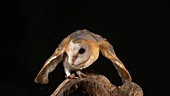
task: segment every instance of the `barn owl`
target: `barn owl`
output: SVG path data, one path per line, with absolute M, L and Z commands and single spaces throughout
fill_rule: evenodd
M 38 74 L 35 79 L 35 82 L 38 83 L 44 84 L 48 83 L 48 77 L 49 73 L 53 71 L 58 64 L 63 60 L 64 70 L 67 78 L 72 78 L 73 76 L 71 72 L 71 71 L 75 71 L 79 76 L 82 75 L 82 76 L 86 75 L 82 73 L 81 70 L 88 67 L 96 61 L 99 55 L 100 50 L 101 52 L 106 58 L 110 59 L 117 70 L 119 74 L 123 81 L 126 80 L 130 80 L 131 82 L 131 77 L 128 71 L 125 67 L 123 63 L 120 61 L 116 55 L 112 46 L 106 39 L 99 35 L 93 33 L 85 29 L 81 30 L 79 30 L 73 33 L 68 36 L 60 43 L 58 47 L 52 55 L 53 56 L 49 57 L 43 66 Z

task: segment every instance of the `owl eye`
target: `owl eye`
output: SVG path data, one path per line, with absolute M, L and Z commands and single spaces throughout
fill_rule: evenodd
M 78 54 L 82 54 L 85 53 L 85 49 L 83 48 L 82 48 L 78 51 L 80 53 Z

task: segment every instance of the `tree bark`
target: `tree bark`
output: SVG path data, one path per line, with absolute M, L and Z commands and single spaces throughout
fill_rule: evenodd
M 71 79 L 67 79 L 62 82 L 54 92 L 51 96 L 143 96 L 143 92 L 140 86 L 134 83 L 135 82 L 128 81 L 126 80 L 123 84 L 122 86 L 118 86 L 118 87 L 111 83 L 106 77 L 102 75 L 92 74 L 88 74 L 87 76 L 83 78 L 81 77 Z

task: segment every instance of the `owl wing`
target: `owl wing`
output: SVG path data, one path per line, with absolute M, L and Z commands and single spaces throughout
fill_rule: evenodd
M 99 47 L 101 52 L 104 56 L 112 61 L 115 67 L 118 71 L 118 72 L 121 77 L 123 81 L 126 80 L 130 80 L 131 82 L 131 77 L 128 71 L 125 67 L 123 63 L 120 61 L 116 55 L 112 46 L 106 39 L 96 34 L 92 33 L 89 33 L 93 35 L 93 37 L 95 37 L 98 42 Z
M 48 77 L 49 73 L 51 73 L 62 59 L 63 59 L 63 55 L 65 52 L 65 50 L 67 46 L 70 39 L 70 36 L 67 37 L 63 40 L 55 51 L 52 55 L 52 56 L 49 57 L 39 72 L 35 79 L 35 82 L 38 83 L 44 84 L 48 83 Z

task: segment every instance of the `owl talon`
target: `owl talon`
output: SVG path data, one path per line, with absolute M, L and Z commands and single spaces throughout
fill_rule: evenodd
M 66 76 L 67 79 L 71 79 L 74 78 L 71 74 L 70 76 Z
M 67 78 L 68 79 L 78 78 L 73 74 L 65 77 Z

